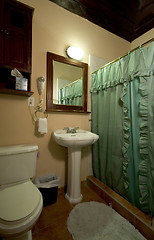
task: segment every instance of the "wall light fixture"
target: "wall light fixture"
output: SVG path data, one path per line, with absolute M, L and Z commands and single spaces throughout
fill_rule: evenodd
M 67 48 L 66 52 L 68 56 L 69 57 L 76 60 L 81 60 L 83 57 L 83 53 L 82 49 L 72 46 L 71 46 Z

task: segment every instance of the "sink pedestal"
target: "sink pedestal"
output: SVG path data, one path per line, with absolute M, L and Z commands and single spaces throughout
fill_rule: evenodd
M 74 203 L 74 204 L 79 202 L 82 200 L 81 187 L 80 171 L 81 169 L 81 148 L 79 147 L 68 147 L 68 170 L 67 187 L 67 194 L 66 192 L 65 197 L 70 203 Z
M 62 146 L 68 148 L 68 172 L 67 187 L 67 191 L 65 196 L 67 200 L 71 203 L 77 203 L 81 201 L 82 200 L 81 187 L 80 171 L 81 161 L 81 148 L 84 147 L 88 146 L 93 144 L 98 140 L 99 136 L 93 133 L 81 129 L 75 130 L 75 128 L 68 128 L 69 132 L 66 129 L 54 131 L 54 137 L 57 143 Z

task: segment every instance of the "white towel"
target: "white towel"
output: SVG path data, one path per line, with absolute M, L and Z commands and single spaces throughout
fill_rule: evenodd
M 38 132 L 40 132 L 42 134 L 46 134 L 47 132 L 47 118 L 39 118 L 38 123 Z

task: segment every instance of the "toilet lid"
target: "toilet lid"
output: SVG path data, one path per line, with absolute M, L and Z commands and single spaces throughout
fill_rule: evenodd
M 39 191 L 33 183 L 29 180 L 30 181 L 26 182 L 16 185 L 5 188 L 1 190 L 0 188 L 0 218 L 6 221 L 16 221 L 26 217 L 36 208 L 39 203 L 41 196 L 40 192 Z

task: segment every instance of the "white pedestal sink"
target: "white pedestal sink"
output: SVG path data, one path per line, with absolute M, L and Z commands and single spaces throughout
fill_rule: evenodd
M 98 140 L 99 136 L 91 132 L 80 129 L 78 129 L 74 134 L 73 131 L 67 134 L 67 130 L 58 130 L 54 131 L 54 137 L 56 142 L 60 145 L 66 147 L 68 147 L 68 168 L 67 187 L 67 191 L 65 195 L 66 199 L 71 203 L 77 203 L 81 201 L 82 200 L 81 187 L 80 173 L 81 159 L 81 149 L 82 147 L 90 145 L 94 143 Z

